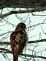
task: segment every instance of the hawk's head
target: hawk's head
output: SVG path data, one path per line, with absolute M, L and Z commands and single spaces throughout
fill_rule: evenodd
M 21 30 L 25 30 L 26 29 L 26 25 L 25 24 L 21 22 L 21 23 L 18 24 L 15 30 L 19 30 L 17 31 Z

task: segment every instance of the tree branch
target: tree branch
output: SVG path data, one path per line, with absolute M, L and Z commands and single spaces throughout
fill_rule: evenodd
M 23 10 L 15 11 L 11 11 L 5 14 L 0 14 L 0 18 L 6 17 L 12 14 L 16 14 L 27 13 L 39 11 L 43 11 L 44 10 L 37 9 L 33 9 L 31 10 Z
M 33 55 L 25 54 L 20 54 L 23 56 L 32 57 L 37 58 L 41 58 L 46 59 L 46 57 L 40 56 Z
M 6 17 L 14 13 L 16 13 L 16 11 L 14 12 L 15 11 L 11 11 L 5 14 L 0 14 L 0 18 Z
M 28 57 L 40 58 L 46 59 L 46 57 L 42 56 L 31 55 L 27 54 L 20 54 L 20 55 Z M 12 55 L 12 51 L 7 50 L 9 49 L 0 48 L 2 51 L 0 51 L 0 53 L 11 53 Z
M 40 40 L 28 41 L 28 44 L 33 43 L 44 42 L 46 42 L 46 39 L 42 39 Z M 0 45 L 10 45 L 10 42 L 0 42 Z
M 41 39 L 41 40 L 29 41 L 27 42 L 30 43 L 35 43 L 42 42 L 46 42 L 46 39 Z
M 10 52 L 10 50 L 4 48 L 0 48 L 1 51 L 4 52 L 2 51 L 6 52 Z

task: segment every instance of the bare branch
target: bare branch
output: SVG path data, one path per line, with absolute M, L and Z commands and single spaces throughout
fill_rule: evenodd
M 4 51 L 7 52 L 5 51 L 11 52 L 9 50 L 4 48 L 0 48 L 0 50 Z
M 33 43 L 44 42 L 46 42 L 46 39 L 42 39 L 40 40 L 28 41 L 28 44 Z M 0 42 L 0 45 L 10 45 L 10 42 Z
M 15 11 L 11 11 L 5 14 L 0 14 L 0 18 L 6 17 L 12 14 L 16 14 L 27 13 L 39 11 L 40 10 L 34 9 L 30 10 L 23 10 Z
M 9 12 L 5 14 L 0 14 L 0 18 L 6 17 L 14 13 L 14 11 L 10 11 L 12 12 Z
M 27 42 L 30 43 L 35 43 L 42 42 L 46 42 L 46 39 L 41 39 L 41 40 L 29 41 Z
M 46 59 L 46 57 L 40 56 L 33 55 L 25 54 L 20 54 L 23 56 L 32 57 L 37 58 L 41 58 Z
M 42 56 L 31 55 L 27 54 L 20 54 L 20 55 L 28 57 L 40 58 L 46 59 L 46 57 Z M 12 52 L 6 49 L 0 48 L 2 50 L 6 50 L 4 51 L 0 51 L 0 53 L 12 53 Z

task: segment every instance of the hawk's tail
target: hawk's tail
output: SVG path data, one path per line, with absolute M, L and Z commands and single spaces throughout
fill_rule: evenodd
M 18 61 L 18 57 L 14 56 L 13 57 L 13 61 Z

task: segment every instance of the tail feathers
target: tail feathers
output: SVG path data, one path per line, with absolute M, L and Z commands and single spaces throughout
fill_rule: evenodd
M 14 56 L 13 59 L 13 61 L 18 61 L 18 57 Z

